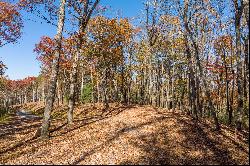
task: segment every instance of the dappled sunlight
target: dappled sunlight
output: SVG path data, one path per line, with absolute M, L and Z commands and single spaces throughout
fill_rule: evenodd
M 211 0 L 70 0 L 18 0 L 0 1 L 0 164 L 27 165 L 41 164 L 48 165 L 115 165 L 119 164 L 132 165 L 249 165 L 249 18 L 249 2 L 244 0 L 215 1 Z
M 98 112 L 98 109 L 85 108 L 81 105 L 76 110 L 75 114 L 84 114 L 76 119 L 73 124 L 69 126 L 65 124 L 61 127 L 60 123 L 52 123 L 57 129 L 51 131 L 51 139 L 46 142 L 38 139 L 32 140 L 22 140 L 23 137 L 32 138 L 32 131 L 26 133 L 24 129 L 20 131 L 21 137 L 16 133 L 11 134 L 13 142 L 6 137 L 1 137 L 2 141 L 7 143 L 1 145 L 4 149 L 12 143 L 14 148 L 1 152 L 1 160 L 11 164 L 15 163 L 24 164 L 40 163 L 47 164 L 51 163 L 56 164 L 220 164 L 224 163 L 231 164 L 243 164 L 248 162 L 247 158 L 249 149 L 246 143 L 239 141 L 237 142 L 247 151 L 241 151 L 238 145 L 231 143 L 230 137 L 225 137 L 225 132 L 230 132 L 226 129 L 223 129 L 222 133 L 215 133 L 211 131 L 211 127 L 204 123 L 200 123 L 193 121 L 190 117 L 180 113 L 174 113 L 167 111 L 160 113 L 161 109 L 157 110 L 149 107 L 111 107 L 106 116 L 97 116 L 93 111 Z M 36 122 L 32 122 L 32 124 L 39 123 L 40 119 Z M 21 144 L 14 145 L 19 140 Z M 93 113 L 86 113 L 89 111 Z

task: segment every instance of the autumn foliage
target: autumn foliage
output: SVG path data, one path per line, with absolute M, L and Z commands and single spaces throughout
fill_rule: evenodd
M 62 108 L 65 114 L 61 118 L 65 121 L 59 130 L 69 129 L 82 120 L 78 119 L 81 115 L 73 111 L 83 111 L 82 104 L 91 105 L 90 109 L 100 113 L 94 118 L 109 116 L 115 112 L 111 105 L 139 106 L 143 109 L 150 106 L 156 117 L 165 115 L 168 110 L 175 118 L 176 124 L 181 123 L 184 127 L 192 124 L 192 135 L 199 133 L 193 142 L 200 139 L 202 150 L 204 140 L 209 140 L 198 126 L 205 121 L 214 128 L 209 133 L 217 132 L 221 134 L 226 126 L 230 129 L 235 127 L 235 137 L 237 142 L 237 134 L 242 133 L 249 129 L 249 12 L 248 1 L 240 0 L 219 1 L 203 0 L 146 0 L 143 4 L 143 11 L 141 17 L 125 18 L 119 13 L 115 16 L 108 6 L 104 6 L 101 0 L 20 0 L 16 3 L 0 2 L 0 48 L 8 43 L 14 43 L 21 37 L 22 19 L 32 15 L 58 28 L 55 36 L 41 36 L 39 41 L 34 44 L 34 52 L 41 68 L 39 76 L 16 80 L 10 80 L 5 73 L 7 66 L 0 60 L 0 106 L 8 111 L 9 106 L 24 105 L 30 102 L 44 104 L 42 127 L 37 129 L 35 137 L 49 138 L 53 130 L 50 124 L 54 116 L 54 108 Z M 215 141 L 205 141 L 206 145 L 214 151 L 214 155 L 222 157 L 215 162 L 220 163 L 221 158 L 226 162 L 230 156 L 225 152 L 215 147 Z M 124 122 L 125 126 L 124 130 L 118 130 L 118 137 L 125 132 L 130 134 L 130 129 L 134 130 L 138 126 L 126 127 L 130 122 Z M 203 148 L 204 154 L 196 151 L 192 155 L 197 154 L 197 163 L 203 163 L 204 156 L 208 155 Z M 119 110 L 116 116 L 123 122 L 124 118 Z M 128 110 L 124 117 L 133 118 Z M 189 138 L 184 137 L 190 134 L 188 128 L 182 141 Z M 29 13 L 23 17 L 20 15 L 21 11 Z M 156 159 L 161 149 L 157 147 Z M 138 124 L 139 128 L 150 124 Z M 88 118 L 83 117 L 84 125 Z M 211 157 L 207 161 L 215 159 Z M 204 129 L 208 127 L 204 124 Z
M 4 45 L 9 43 L 13 43 L 17 41 L 21 36 L 21 29 L 23 26 L 23 24 L 21 16 L 18 10 L 17 6 L 7 2 L 0 2 L 0 47 Z

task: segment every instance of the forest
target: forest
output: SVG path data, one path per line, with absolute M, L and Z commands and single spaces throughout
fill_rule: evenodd
M 188 164 L 210 165 L 217 164 L 249 164 L 249 2 L 244 0 L 139 0 L 143 6 L 140 17 L 124 17 L 118 14 L 107 14 L 114 12 L 109 6 L 105 6 L 101 0 L 0 0 L 0 49 L 8 45 L 22 41 L 24 25 L 24 20 L 31 16 L 52 26 L 51 31 L 55 29 L 55 36 L 41 36 L 39 43 L 33 43 L 33 50 L 40 65 L 40 74 L 12 81 L 6 74 L 8 67 L 0 58 L 0 164 L 126 164 L 130 165 L 153 164 L 183 165 Z

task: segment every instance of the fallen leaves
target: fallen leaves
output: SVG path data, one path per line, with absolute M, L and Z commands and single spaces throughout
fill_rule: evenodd
M 3 164 L 249 164 L 248 157 L 249 150 L 248 144 L 240 140 L 233 142 L 233 138 L 228 134 L 230 129 L 224 128 L 221 133 L 216 133 L 212 131 L 210 125 L 204 122 L 197 124 L 194 123 L 191 118 L 180 113 L 174 113 L 166 111 L 158 110 L 148 107 L 125 107 L 116 105 L 112 105 L 109 111 L 104 113 L 101 117 L 101 108 L 97 106 L 95 109 L 88 105 L 79 105 L 75 112 L 75 120 L 72 126 L 66 125 L 51 133 L 51 138 L 48 142 L 37 139 L 23 145 L 5 153 L 0 153 L 0 163 Z M 12 141 L 6 137 L 1 137 L 1 148 L 7 148 L 20 141 L 21 138 L 25 137 L 29 138 L 33 130 L 30 129 L 26 130 L 20 130 L 19 134 L 14 132 Z M 51 124 L 56 128 L 60 127 L 65 119 L 54 121 Z M 39 120 L 27 124 L 40 123 Z M 66 111 L 62 108 L 61 111 Z

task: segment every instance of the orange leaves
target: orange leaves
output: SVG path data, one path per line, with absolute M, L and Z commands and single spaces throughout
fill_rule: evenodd
M 41 56 L 38 56 L 38 59 L 43 63 L 46 65 L 50 65 L 54 58 L 55 45 L 55 41 L 49 37 L 45 36 L 43 37 L 42 37 L 40 42 L 35 46 L 34 52 L 38 53 Z
M 179 25 L 180 23 L 179 17 L 175 16 L 167 15 L 162 15 L 160 19 L 162 20 L 160 21 L 170 24 L 175 25 Z
M 215 40 L 213 44 L 214 44 L 214 48 L 217 55 L 217 56 L 222 57 L 220 58 L 224 61 L 222 62 L 226 64 L 235 63 L 233 62 L 237 59 L 236 58 L 232 53 L 232 49 L 236 46 L 233 45 L 233 39 L 231 35 L 223 35 L 221 36 L 220 36 Z
M 174 39 L 171 43 L 170 41 L 171 47 L 172 47 L 176 49 L 177 50 L 184 50 L 185 48 L 185 42 L 184 38 L 179 37 L 179 38 Z
M 0 47 L 4 45 L 9 43 L 13 43 L 17 41 L 17 39 L 21 37 L 21 28 L 23 27 L 23 23 L 19 13 L 16 6 L 6 2 L 0 2 Z
M 37 59 L 42 62 L 42 64 L 46 67 L 50 67 L 52 63 L 56 56 L 54 54 L 56 48 L 56 44 L 55 39 L 53 39 L 47 36 L 43 36 L 41 39 L 41 41 L 37 44 L 36 45 L 34 50 L 38 55 Z M 62 51 L 60 62 L 60 66 L 66 69 L 70 69 L 71 68 L 71 64 L 70 59 L 71 61 L 71 55 L 73 52 L 72 50 L 75 43 L 75 41 L 71 38 L 65 39 L 65 37 L 62 41 L 62 47 L 61 51 Z
M 132 34 L 132 27 L 128 21 L 127 19 L 119 19 L 121 20 L 113 19 L 108 19 L 102 16 L 97 16 L 97 17 L 91 20 L 90 19 L 89 29 L 88 29 L 91 34 L 96 37 L 96 39 L 109 41 L 118 42 L 124 42 L 128 41 Z
M 89 40 L 88 45 L 88 52 L 95 56 L 98 56 L 99 58 L 100 59 L 112 61 L 116 63 L 118 62 L 119 63 L 122 58 L 123 48 L 124 45 L 129 42 L 132 35 L 132 27 L 128 21 L 127 19 L 108 19 L 102 16 L 98 16 L 93 19 L 90 20 L 88 30 L 88 36 Z
M 27 77 L 21 80 L 6 80 L 6 84 L 5 82 L 6 85 L 5 85 L 8 91 L 12 91 L 21 90 L 26 88 L 30 86 L 32 86 L 33 82 L 36 81 L 37 77 Z
M 214 45 L 215 49 L 220 50 L 223 48 L 228 49 L 226 50 L 230 50 L 232 47 L 232 36 L 228 35 L 224 35 L 219 37 L 215 40 Z

